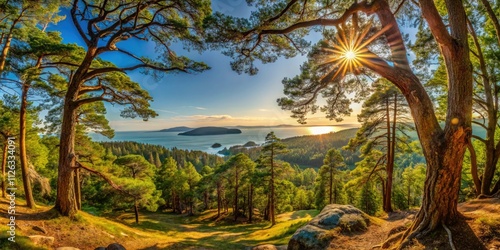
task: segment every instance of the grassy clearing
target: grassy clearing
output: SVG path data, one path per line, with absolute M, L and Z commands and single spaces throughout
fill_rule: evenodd
M 123 213 L 98 217 L 82 211 L 74 218 L 61 217 L 50 206 L 39 206 L 35 211 L 31 211 L 24 207 L 24 203 L 19 201 L 17 222 L 19 227 L 16 231 L 16 244 L 7 241 L 7 222 L 6 200 L 0 200 L 0 228 L 2 232 L 0 238 L 0 249 L 31 249 L 35 250 L 50 249 L 65 246 L 76 247 L 80 249 L 94 249 L 99 246 L 106 246 L 117 241 L 128 249 L 215 249 L 219 250 L 230 249 L 244 249 L 249 246 L 264 244 L 286 244 L 295 231 L 314 217 L 320 211 L 313 210 L 293 212 L 279 215 L 275 226 L 271 227 L 269 222 L 263 221 L 251 224 L 243 223 L 234 224 L 230 219 L 215 220 L 216 210 L 207 211 L 195 216 L 189 216 L 166 213 L 141 213 L 140 223 L 136 225 L 133 213 Z M 45 236 L 55 237 L 55 243 L 51 246 L 34 246 L 27 236 L 32 235 L 43 235 L 43 233 L 32 230 L 34 225 L 45 228 L 48 232 Z
M 142 213 L 139 224 L 135 224 L 133 213 L 122 214 L 114 219 L 130 227 L 154 234 L 163 241 L 155 245 L 161 249 L 196 249 L 200 248 L 217 249 L 243 249 L 248 246 L 253 246 L 263 244 L 274 244 L 279 245 L 286 244 L 295 231 L 306 223 L 319 213 L 317 210 L 300 211 L 283 214 L 278 216 L 276 225 L 272 227 L 269 222 L 259 222 L 251 224 L 241 223 L 235 224 L 229 221 L 215 221 L 216 211 L 211 209 L 196 216 L 191 216 L 177 215 L 165 213 Z M 164 235 L 168 236 L 168 240 L 163 236 Z

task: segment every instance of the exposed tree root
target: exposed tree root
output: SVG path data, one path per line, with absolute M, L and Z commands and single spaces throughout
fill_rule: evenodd
M 452 240 L 452 234 L 451 230 L 447 227 L 445 223 L 442 223 L 442 226 L 446 231 L 448 235 L 449 241 L 450 246 L 452 250 L 456 250 L 455 246 Z

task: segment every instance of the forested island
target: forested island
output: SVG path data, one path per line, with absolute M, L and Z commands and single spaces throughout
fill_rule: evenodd
M 177 135 L 192 136 L 196 136 L 213 135 L 234 134 L 240 134 L 243 132 L 239 129 L 231 129 L 220 127 L 202 127 L 180 133 Z

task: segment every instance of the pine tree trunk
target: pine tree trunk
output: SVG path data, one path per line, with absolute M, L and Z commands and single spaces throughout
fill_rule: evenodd
M 26 145 L 26 132 L 27 108 L 28 104 L 27 100 L 27 96 L 29 88 L 29 85 L 25 83 L 22 86 L 21 102 L 20 111 L 20 131 L 19 138 L 20 160 L 20 166 L 22 175 L 23 185 L 25 193 L 26 203 L 27 207 L 31 208 L 31 209 L 35 208 L 35 203 L 32 191 L 31 182 L 29 175 L 29 169 L 27 156 Z
M 220 184 L 221 183 L 217 182 L 217 209 L 218 213 L 217 214 L 217 218 L 219 218 L 221 214 L 221 208 L 222 204 L 221 197 L 221 192 L 220 188 L 221 190 Z
M 276 224 L 275 217 L 275 188 L 274 184 L 275 179 L 274 166 L 274 153 L 275 152 L 271 151 L 271 169 L 270 192 L 270 210 L 269 212 L 271 220 L 271 224 L 274 225 Z
M 12 33 L 14 28 L 14 24 L 11 28 L 11 29 L 5 40 L 6 40 L 3 46 L 3 48 L 0 54 L 0 72 L 1 74 L 4 70 L 6 64 L 8 52 L 9 52 L 12 39 Z
M 238 177 L 238 172 L 236 169 L 235 174 L 235 189 L 234 206 L 234 221 L 237 221 L 238 211 L 238 181 L 239 175 Z
M 84 74 L 89 69 L 97 50 L 97 44 L 94 45 L 88 48 L 85 57 L 79 67 L 71 77 L 65 97 L 63 110 L 59 151 L 59 160 L 58 173 L 57 194 L 55 208 L 64 216 L 73 216 L 78 212 L 75 196 L 74 170 L 76 166 L 75 141 L 75 137 L 77 120 L 78 99 L 81 84 L 85 81 Z
M 248 222 L 251 223 L 252 223 L 253 217 L 253 186 L 254 185 L 250 184 L 249 191 L 249 200 L 248 204 L 249 214 L 248 218 L 249 218 Z
M 5 198 L 6 198 L 6 168 L 7 158 L 7 154 L 8 144 L 6 139 L 4 142 L 2 154 L 2 188 L 2 197 Z
M 137 201 L 134 198 L 134 208 L 135 218 L 136 224 L 139 224 L 139 213 Z
M 81 186 L 80 173 L 80 169 L 78 168 L 75 169 L 74 177 L 74 181 L 75 185 L 74 184 L 75 190 L 75 198 L 78 211 L 79 210 L 81 210 Z
M 66 100 L 63 114 L 63 118 L 61 128 L 59 159 L 57 193 L 57 197 L 55 207 L 63 216 L 72 216 L 76 214 L 78 209 L 75 197 L 74 169 L 76 165 L 76 158 L 74 148 L 76 117 L 76 111 L 70 100 Z
M 333 166 L 329 166 L 329 172 L 330 176 L 329 181 L 329 204 L 332 204 L 333 187 Z
M 387 177 L 385 183 L 386 184 L 383 202 L 383 210 L 388 213 L 393 212 L 392 207 L 391 201 L 392 197 L 392 186 L 393 170 L 394 160 L 393 143 L 395 143 L 394 138 L 392 138 L 391 127 L 390 107 L 389 98 L 386 98 L 386 110 L 387 142 L 387 158 L 386 171 Z

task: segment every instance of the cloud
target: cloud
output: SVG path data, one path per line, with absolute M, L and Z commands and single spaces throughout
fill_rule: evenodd
M 194 120 L 213 121 L 229 120 L 233 120 L 234 118 L 230 115 L 193 115 L 191 116 L 180 116 L 174 117 L 171 119 L 176 120 L 190 120 L 190 121 Z
M 159 109 L 153 109 L 156 111 L 165 113 L 178 114 L 177 112 L 167 110 Z
M 263 112 L 269 112 L 270 110 L 262 108 L 260 109 L 258 109 L 258 111 Z

